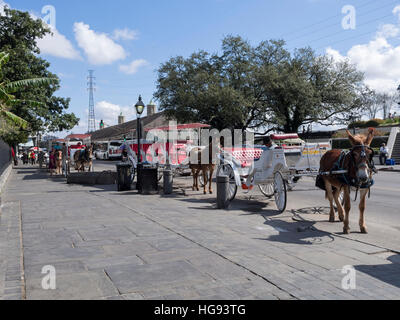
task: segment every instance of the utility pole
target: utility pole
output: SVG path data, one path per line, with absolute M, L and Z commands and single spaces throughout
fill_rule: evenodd
M 94 80 L 95 80 L 94 74 L 94 70 L 89 70 L 88 82 L 89 100 L 89 108 L 88 129 L 88 133 L 90 133 L 96 131 L 96 124 L 94 106 L 94 98 L 95 84 Z

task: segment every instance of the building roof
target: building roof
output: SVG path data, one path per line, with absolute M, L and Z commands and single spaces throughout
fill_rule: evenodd
M 122 124 L 109 127 L 91 133 L 91 140 L 93 141 L 116 140 L 122 140 L 124 135 L 128 136 L 135 135 L 137 126 L 137 119 L 130 121 Z M 141 122 L 144 129 L 151 129 L 169 125 L 168 124 L 168 121 L 164 114 L 164 112 L 160 112 L 152 115 L 141 118 Z
M 92 135 L 90 134 L 72 134 L 65 137 L 65 140 L 72 140 L 74 139 L 79 140 L 83 140 L 88 138 Z

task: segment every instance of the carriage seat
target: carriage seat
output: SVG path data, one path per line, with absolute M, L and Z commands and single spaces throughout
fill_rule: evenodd
M 241 163 L 241 167 L 243 168 L 247 168 L 252 166 L 253 162 L 258 161 L 259 161 L 264 151 L 260 148 L 224 148 L 223 150 L 226 152 L 231 154 L 234 159 Z

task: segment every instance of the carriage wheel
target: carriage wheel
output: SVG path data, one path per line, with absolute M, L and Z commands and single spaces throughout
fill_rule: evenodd
M 280 213 L 282 213 L 286 210 L 287 202 L 287 190 L 285 181 L 281 173 L 280 172 L 276 172 L 274 178 L 275 199 L 276 204 L 278 209 Z
M 272 198 L 274 195 L 275 194 L 274 185 L 273 183 L 268 183 L 270 184 L 265 184 L 259 185 L 259 188 L 262 194 L 267 197 L 270 198 Z
M 228 176 L 229 178 L 228 197 L 229 201 L 233 201 L 235 198 L 237 193 L 238 187 L 236 184 L 235 176 L 233 168 L 230 165 L 224 164 L 218 167 L 217 176 L 224 175 Z
M 70 162 L 68 159 L 66 163 L 66 168 L 67 174 L 70 174 Z
M 131 179 L 131 185 L 133 184 L 135 177 L 136 173 L 136 169 L 134 168 L 132 168 L 130 179 Z M 119 189 L 118 191 L 120 191 Z

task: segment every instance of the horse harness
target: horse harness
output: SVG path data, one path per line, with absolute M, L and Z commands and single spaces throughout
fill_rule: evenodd
M 363 145 L 356 145 L 349 151 L 342 151 L 338 159 L 328 174 L 332 176 L 335 175 L 342 185 L 341 188 L 345 185 L 356 188 L 356 192 L 355 201 L 356 201 L 359 189 L 369 189 L 368 196 L 369 198 L 371 193 L 371 188 L 374 184 L 374 179 L 369 178 L 367 182 L 363 183 L 356 177 L 350 177 L 349 170 L 344 168 L 346 160 L 350 157 L 351 165 L 358 169 L 367 168 L 369 172 L 369 174 L 377 172 L 373 158 L 375 154 L 374 150 L 371 147 Z M 362 148 L 360 155 L 361 159 L 366 161 L 359 164 L 356 163 L 353 151 L 358 148 Z M 372 154 L 370 158 L 367 157 L 366 149 L 372 150 Z M 341 172 L 340 174 L 336 174 L 335 172 Z
M 83 161 L 89 162 L 89 158 L 87 149 L 83 149 L 85 150 L 80 150 L 79 156 L 78 159 L 80 161 L 85 160 Z

